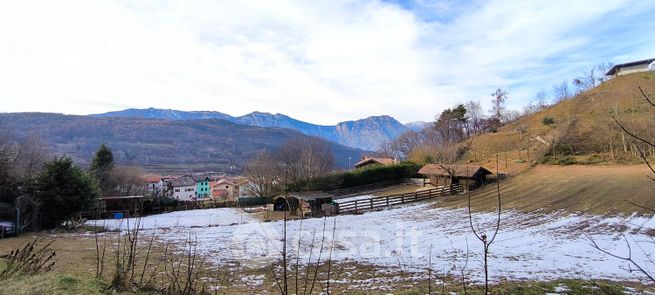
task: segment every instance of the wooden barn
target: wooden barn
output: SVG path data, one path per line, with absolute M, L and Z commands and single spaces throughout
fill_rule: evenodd
M 494 173 L 483 167 L 471 165 L 451 165 L 431 164 L 427 164 L 417 172 L 429 180 L 429 183 L 435 186 L 448 186 L 452 184 L 461 184 L 463 185 L 468 184 L 468 189 L 472 190 L 480 187 L 486 185 L 487 181 L 486 176 Z

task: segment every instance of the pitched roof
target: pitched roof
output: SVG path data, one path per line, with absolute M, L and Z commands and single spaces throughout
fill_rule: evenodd
M 191 175 L 191 177 L 194 181 L 199 182 L 197 181 L 211 180 L 211 178 L 208 174 L 202 173 L 204 174 L 195 174 Z
M 290 196 L 298 199 L 307 200 L 311 200 L 329 198 L 334 198 L 335 196 L 329 193 L 321 191 L 305 191 L 301 192 L 291 192 L 287 194 Z
M 470 178 L 476 175 L 480 171 L 485 174 L 493 174 L 492 172 L 480 166 L 470 165 L 449 165 L 431 164 L 427 164 L 419 170 L 417 174 L 427 175 L 450 176 L 449 169 L 453 174 L 453 176 L 460 177 L 466 177 Z
M 385 165 L 392 165 L 396 163 L 396 160 L 391 158 L 383 157 L 363 157 L 360 161 L 354 164 L 355 167 L 359 167 L 368 164 L 376 164 L 374 163 Z
M 150 175 L 146 177 L 145 180 L 146 183 L 156 183 L 162 180 L 163 177 L 160 175 Z
M 191 186 L 195 186 L 196 184 L 195 180 L 192 178 L 188 176 L 185 176 L 171 180 L 171 186 L 174 187 Z
M 654 62 L 655 58 L 649 58 L 651 59 L 647 59 L 636 61 L 620 64 L 615 65 L 605 74 L 608 75 L 614 75 L 620 68 L 625 67 L 634 66 L 642 64 L 648 65 Z

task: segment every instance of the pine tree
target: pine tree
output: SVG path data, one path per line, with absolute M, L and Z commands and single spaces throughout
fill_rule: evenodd
M 73 165 L 73 161 L 69 157 L 63 156 L 45 164 L 44 170 L 34 181 L 32 190 L 40 208 L 40 218 L 42 227 L 47 229 L 56 227 L 66 220 L 70 219 L 80 212 L 92 208 L 100 194 L 96 180 L 84 171 Z
M 104 144 L 101 144 L 92 160 L 89 171 L 93 177 L 97 180 L 101 190 L 104 193 L 112 190 L 109 186 L 108 180 L 110 173 L 114 166 L 113 154 L 110 148 Z

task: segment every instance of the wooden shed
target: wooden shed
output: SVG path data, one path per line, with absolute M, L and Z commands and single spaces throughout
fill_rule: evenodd
M 142 212 L 144 197 L 143 195 L 137 195 L 133 196 L 106 196 L 98 199 L 97 213 L 99 216 L 104 218 L 111 217 L 115 218 L 119 216 L 126 217 L 140 216 Z M 121 215 L 116 215 L 117 212 Z
M 425 177 L 429 179 L 429 183 L 436 186 L 448 186 L 452 184 L 464 184 L 468 183 L 468 189 L 472 190 L 480 187 L 486 185 L 487 181 L 486 176 L 494 173 L 483 167 L 472 165 L 451 165 L 431 164 L 427 164 L 418 171 L 418 174 L 424 175 Z
M 275 197 L 274 204 L 274 211 L 290 211 L 294 214 L 305 216 L 307 215 L 316 216 L 322 216 L 326 214 L 331 214 L 333 210 L 331 208 L 333 200 L 335 196 L 329 193 L 318 191 L 306 191 L 302 192 L 291 192 L 283 196 Z

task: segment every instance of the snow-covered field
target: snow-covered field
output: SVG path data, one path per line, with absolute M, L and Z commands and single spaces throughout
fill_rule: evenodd
M 565 278 L 625 280 L 636 281 L 640 279 L 639 274 L 630 271 L 626 263 L 601 253 L 592 247 L 587 235 L 591 236 L 600 246 L 623 255 L 628 254 L 622 233 L 632 245 L 633 257 L 642 264 L 654 267 L 643 253 L 655 253 L 655 245 L 647 229 L 655 226 L 655 218 L 637 217 L 602 217 L 558 213 L 546 214 L 524 214 L 510 211 L 502 214 L 500 231 L 490 250 L 490 274 L 493 279 L 534 279 L 543 280 Z M 469 260 L 466 271 L 468 278 L 480 280 L 482 272 L 482 245 L 473 235 L 470 228 L 467 210 L 434 208 L 428 203 L 368 213 L 361 215 L 344 215 L 325 219 L 315 218 L 303 220 L 299 254 L 304 262 L 312 252 L 312 261 L 316 260 L 321 240 L 325 231 L 323 259 L 329 250 L 334 222 L 336 226 L 332 259 L 344 262 L 359 262 L 382 266 L 427 267 L 430 253 L 433 269 L 459 274 L 464 264 L 468 246 Z M 142 225 L 146 233 L 156 234 L 160 239 L 181 244 L 190 236 L 197 238 L 198 249 L 219 264 L 237 260 L 246 265 L 260 266 L 267 261 L 278 259 L 283 229 L 283 222 L 261 222 L 235 209 L 227 208 L 176 212 L 143 218 Z M 296 253 L 301 222 L 296 220 L 287 223 L 289 252 Z M 474 226 L 488 230 L 496 219 L 493 213 L 473 214 Z M 128 227 L 126 221 L 107 220 L 89 222 L 115 229 Z

